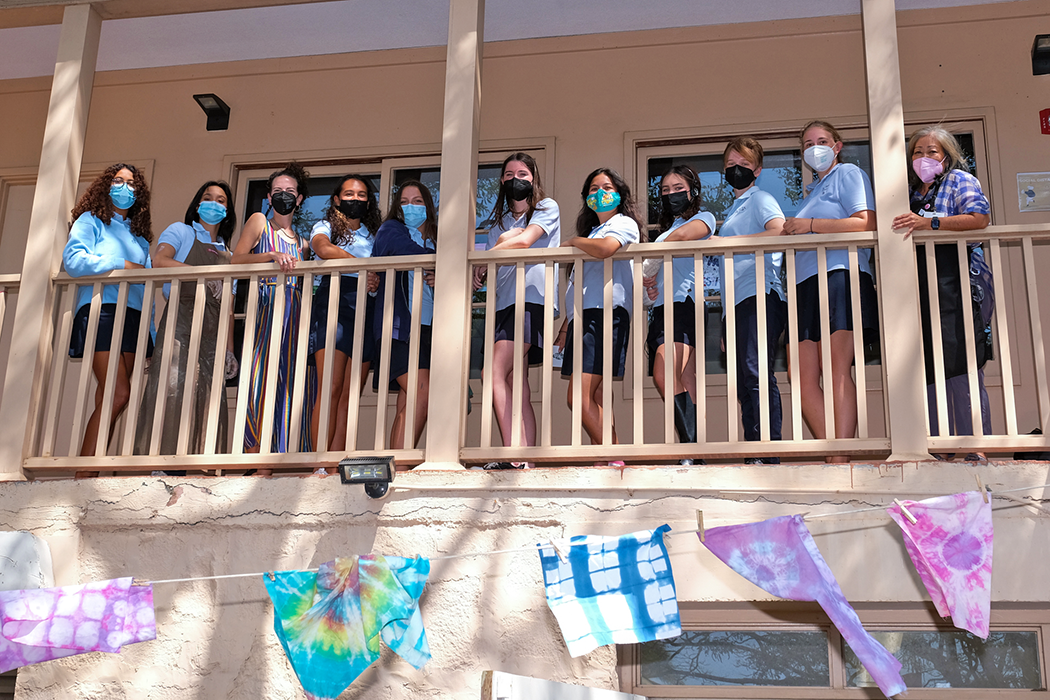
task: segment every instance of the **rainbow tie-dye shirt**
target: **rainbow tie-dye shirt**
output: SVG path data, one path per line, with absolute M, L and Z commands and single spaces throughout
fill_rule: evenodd
M 380 654 L 380 635 L 389 647 L 418 670 L 431 658 L 418 604 L 431 567 L 428 559 L 366 555 L 359 557 L 339 558 L 321 565 L 318 572 L 287 571 L 264 575 L 264 583 L 274 605 L 274 629 L 308 697 L 319 700 L 337 698 Z

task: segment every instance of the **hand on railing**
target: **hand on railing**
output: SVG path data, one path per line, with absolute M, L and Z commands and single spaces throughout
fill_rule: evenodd
M 124 262 L 124 269 L 145 269 L 144 265 L 130 261 L 126 260 Z
M 913 212 L 900 215 L 894 218 L 892 225 L 893 230 L 898 233 L 903 232 L 905 241 L 916 230 L 924 230 L 933 228 L 929 224 L 929 220 Z
M 271 253 L 273 262 L 279 266 L 282 272 L 291 272 L 296 266 L 297 262 L 297 258 L 288 253 L 276 252 Z
M 807 218 L 800 219 L 791 217 L 786 219 L 782 231 L 783 235 L 799 235 L 813 233 L 813 218 Z
M 487 276 L 487 267 L 483 266 L 474 266 L 472 278 L 472 287 L 473 291 L 478 291 L 485 283 Z

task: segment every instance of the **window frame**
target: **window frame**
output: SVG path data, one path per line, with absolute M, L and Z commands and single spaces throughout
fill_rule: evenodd
M 848 687 L 840 634 L 818 605 L 784 601 L 761 601 L 750 603 L 679 603 L 683 631 L 759 630 L 766 631 L 827 631 L 828 637 L 831 687 L 795 686 L 656 686 L 641 684 L 640 644 L 617 645 L 617 669 L 621 691 L 649 698 L 689 698 L 719 700 L 771 700 L 809 698 L 816 700 L 857 700 L 883 697 L 877 688 Z M 1050 604 L 994 604 L 991 614 L 991 629 L 998 631 L 1034 632 L 1037 638 L 1040 676 L 1044 687 L 1040 689 L 908 688 L 908 699 L 964 700 L 994 697 L 1016 697 L 1020 694 L 1042 693 L 1044 697 L 1050 693 L 1050 680 L 1047 676 L 1047 640 L 1050 633 Z M 942 620 L 930 602 L 922 603 L 871 603 L 853 604 L 867 631 L 955 631 L 949 619 Z

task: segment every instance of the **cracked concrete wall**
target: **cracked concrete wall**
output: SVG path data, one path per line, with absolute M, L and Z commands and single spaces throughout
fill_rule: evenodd
M 394 493 L 384 501 L 372 501 L 333 478 L 123 478 L 0 484 L 0 529 L 30 531 L 52 544 L 57 585 L 130 575 L 153 580 L 312 567 L 335 557 L 371 552 L 435 558 L 421 606 L 434 657 L 418 672 L 388 650 L 342 695 L 342 699 L 479 699 L 483 671 L 492 670 L 610 689 L 618 688 L 615 650 L 610 646 L 576 659 L 569 658 L 546 602 L 534 542 L 578 534 L 620 535 L 668 522 L 674 530 L 694 530 L 698 508 L 709 527 L 802 512 L 819 513 L 891 503 L 894 496 L 917 499 L 975 488 L 974 473 L 995 490 L 1048 483 L 1047 465 L 1009 463 L 976 467 L 928 464 L 628 469 L 546 469 L 512 473 L 415 472 L 399 476 Z M 156 585 L 158 640 L 129 647 L 119 655 L 88 654 L 25 668 L 17 674 L 20 700 L 71 698 L 291 698 L 304 696 L 272 630 L 272 610 L 260 577 Z M 811 521 L 814 536 L 850 601 L 915 603 L 926 598 L 890 519 L 878 511 Z M 1046 517 L 1023 505 L 995 500 L 994 600 L 1048 603 L 1046 551 L 1050 540 Z M 700 602 L 766 600 L 770 598 L 709 555 L 693 534 L 668 539 L 679 599 Z M 526 547 L 499 556 L 444 559 L 440 556 Z M 1042 489 L 1017 495 L 1041 499 Z

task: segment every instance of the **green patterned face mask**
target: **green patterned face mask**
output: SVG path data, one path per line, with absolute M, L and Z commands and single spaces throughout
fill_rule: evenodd
M 587 206 L 594 211 L 599 213 L 606 212 L 613 210 L 620 205 L 621 198 L 618 192 L 601 189 L 588 195 L 586 199 Z

